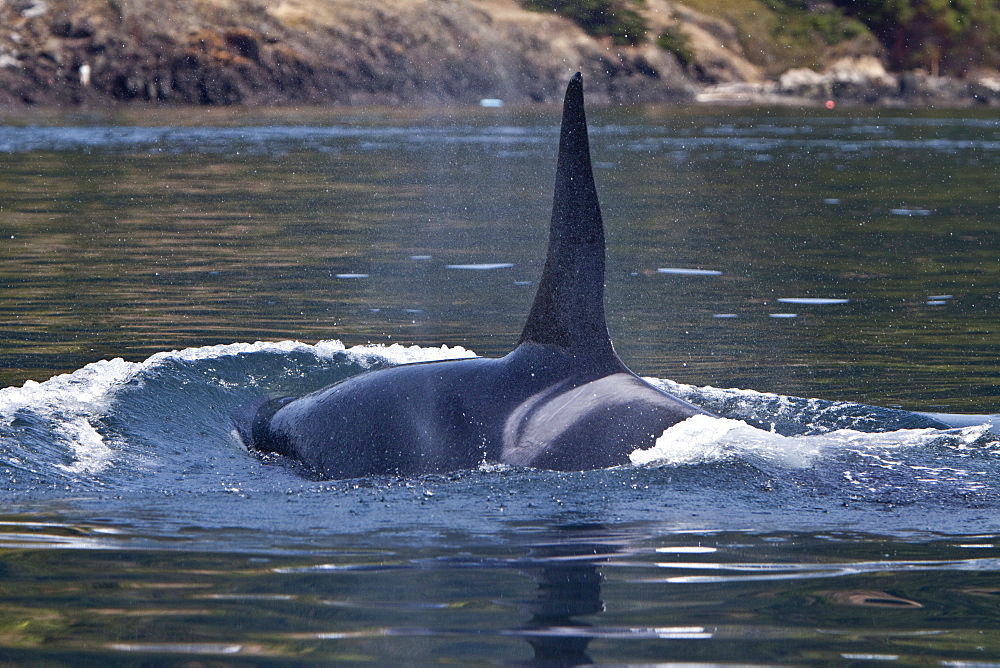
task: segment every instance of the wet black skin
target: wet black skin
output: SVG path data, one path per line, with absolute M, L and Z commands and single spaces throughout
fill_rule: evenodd
M 633 449 L 650 447 L 665 429 L 703 410 L 658 390 L 632 373 L 616 355 L 606 327 L 604 309 L 604 230 L 591 164 L 580 74 L 569 82 L 564 105 L 548 252 L 538 290 L 517 348 L 501 359 L 481 358 L 405 365 L 362 374 L 300 398 L 273 400 L 259 410 L 250 429 L 241 429 L 249 446 L 263 452 L 277 452 L 300 462 L 325 478 L 347 478 L 384 474 L 416 474 L 474 468 L 485 461 L 557 470 L 583 470 L 626 464 Z

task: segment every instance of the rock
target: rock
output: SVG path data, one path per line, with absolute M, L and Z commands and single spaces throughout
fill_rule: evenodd
M 730 84 L 708 87 L 697 95 L 698 102 L 752 104 L 820 104 L 831 100 L 837 103 L 876 106 L 923 106 L 966 107 L 976 105 L 1000 106 L 1000 73 L 984 72 L 962 79 L 934 77 L 922 72 L 909 72 L 898 76 L 887 72 L 879 59 L 867 56 L 855 58 L 843 58 L 831 64 L 822 73 L 806 68 L 791 69 L 782 74 L 777 82 Z
M 826 69 L 824 76 L 829 80 L 830 99 L 849 102 L 857 102 L 873 104 L 881 99 L 895 95 L 899 88 L 898 80 L 887 72 L 879 60 L 871 56 L 863 56 L 858 58 L 844 58 L 835 62 Z
M 693 73 L 700 81 L 711 84 L 749 82 L 763 82 L 763 77 L 759 68 L 747 60 L 736 28 L 726 21 L 704 14 L 680 4 L 673 4 L 673 12 L 680 25 L 679 29 L 689 36 L 692 48 L 696 56 L 691 68 Z
M 879 60 L 871 56 L 864 56 L 856 58 L 842 58 L 827 67 L 822 74 L 806 68 L 800 68 L 787 71 L 779 78 L 779 87 L 783 94 L 818 100 L 833 100 L 849 102 L 873 104 L 884 98 L 896 96 L 899 90 L 899 81 L 887 72 Z
M 992 71 L 980 71 L 972 74 L 969 79 L 969 92 L 977 103 L 993 107 L 1000 106 L 1000 72 Z
M 782 94 L 810 98 L 824 97 L 828 95 L 828 79 L 819 73 L 807 68 L 794 68 L 781 75 L 778 82 L 779 89 Z
M 933 76 L 920 71 L 906 72 L 900 77 L 899 94 L 900 102 L 908 105 L 927 106 L 955 106 L 955 100 L 965 101 L 967 106 L 975 99 L 970 89 L 969 82 L 948 77 Z
M 883 63 L 878 59 L 869 55 L 857 57 L 847 57 L 839 59 L 825 69 L 825 73 L 836 80 L 866 82 L 871 81 L 882 82 L 886 81 L 894 83 L 893 78 L 885 69 Z
M 1000 104 L 1000 77 L 992 78 L 986 75 L 978 79 L 965 80 L 947 77 L 935 77 L 920 71 L 908 72 L 898 76 L 888 73 L 878 59 L 866 56 L 858 58 L 844 58 L 830 65 L 822 74 L 806 69 L 796 69 L 785 72 L 779 79 L 779 87 L 782 94 L 818 101 L 831 100 L 847 103 L 890 106 L 940 106 L 959 107 L 977 104 Z
M 651 44 L 622 48 L 586 35 L 578 25 L 557 16 L 524 10 L 515 0 L 281 0 L 163 0 L 154 4 L 127 0 L 24 0 L 0 5 L 0 103 L 87 104 L 150 103 L 189 104 L 409 104 L 474 103 L 483 98 L 497 98 L 512 102 L 557 102 L 571 73 L 581 69 L 587 78 L 588 96 L 592 102 L 657 102 L 693 100 L 694 86 L 674 57 Z
M 734 82 L 708 86 L 698 93 L 696 99 L 699 103 L 712 104 L 762 105 L 794 104 L 802 102 L 801 98 L 783 95 L 776 82 L 764 81 L 766 82 Z
M 829 100 L 867 105 L 1000 105 L 1000 74 L 988 71 L 961 80 L 933 77 L 920 72 L 889 74 L 878 59 L 854 50 L 822 71 L 791 69 L 772 82 L 747 57 L 735 24 L 668 0 L 645 0 L 640 10 L 650 26 L 647 43 L 624 47 L 587 35 L 578 25 L 555 14 L 526 11 L 516 0 L 183 0 L 0 0 L 0 104 L 88 105 L 149 104 L 267 105 L 286 104 L 391 105 L 477 103 L 481 99 L 499 99 L 508 103 L 557 102 L 571 73 L 583 71 L 590 103 L 666 102 L 813 103 Z M 656 46 L 656 37 L 667 30 L 686 37 L 691 54 L 682 58 Z

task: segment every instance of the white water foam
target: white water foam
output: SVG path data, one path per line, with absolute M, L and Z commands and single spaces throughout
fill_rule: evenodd
M 477 357 L 476 353 L 460 346 L 451 347 L 443 345 L 437 348 L 427 348 L 415 345 L 410 346 L 373 344 L 359 345 L 348 348 L 339 340 L 324 340 L 311 345 L 297 341 L 239 343 L 193 348 L 157 353 L 137 365 L 141 368 L 148 368 L 174 360 L 203 360 L 243 354 L 262 353 L 274 353 L 285 354 L 295 352 L 310 353 L 321 359 L 328 359 L 344 352 L 364 367 L 383 362 L 401 364 Z
M 62 471 L 75 474 L 93 474 L 102 471 L 113 462 L 114 453 L 92 422 L 106 414 L 118 390 L 145 371 L 179 360 L 186 361 L 207 360 L 243 354 L 305 352 L 322 359 L 344 353 L 365 369 L 379 363 L 404 364 L 439 360 L 476 357 L 475 353 L 461 347 L 422 348 L 418 346 L 386 345 L 360 345 L 348 349 L 338 340 L 328 340 L 312 345 L 295 341 L 240 343 L 192 348 L 154 354 L 142 362 L 129 362 L 119 358 L 91 363 L 71 373 L 58 375 L 43 382 L 28 380 L 20 387 L 0 388 L 0 425 L 11 426 L 19 411 L 27 411 L 52 423 L 54 436 L 68 445 L 71 463 L 57 465 Z
M 112 462 L 113 452 L 90 421 L 88 417 L 103 413 L 108 407 L 113 390 L 129 380 L 135 374 L 134 365 L 119 358 L 92 363 L 72 373 L 58 375 L 42 383 L 28 380 L 20 388 L 12 387 L 0 389 L 0 424 L 9 426 L 20 411 L 29 411 L 51 422 L 58 438 L 69 445 L 72 463 L 56 465 L 63 471 L 74 474 L 94 474 L 106 468 Z
M 59 468 L 67 473 L 76 474 L 94 474 L 103 470 L 111 463 L 113 456 L 113 451 L 105 442 L 101 435 L 86 418 L 78 417 L 71 421 L 61 423 L 57 426 L 57 430 L 69 443 L 74 460 L 69 464 L 55 464 Z
M 665 430 L 651 449 L 636 449 L 629 456 L 634 465 L 679 465 L 707 463 L 735 458 L 741 455 L 755 455 L 768 459 L 774 459 L 787 466 L 798 468 L 808 466 L 819 457 L 819 442 L 785 437 L 753 427 L 742 421 L 705 415 L 695 415 Z
M 946 435 L 960 448 L 971 446 L 989 431 L 987 424 L 950 430 L 924 429 L 904 429 L 888 432 L 870 433 L 847 429 L 816 435 L 785 436 L 755 428 L 742 421 L 701 415 L 695 415 L 665 430 L 651 449 L 636 449 L 630 455 L 631 462 L 636 465 L 676 466 L 708 463 L 739 458 L 756 458 L 772 462 L 787 468 L 804 468 L 810 466 L 825 455 L 846 449 L 865 450 L 914 447 L 930 445 Z
M 702 405 L 706 401 L 710 404 L 725 405 L 731 410 L 742 415 L 753 413 L 755 408 L 764 405 L 768 406 L 767 412 L 776 420 L 792 415 L 799 416 L 805 415 L 818 417 L 831 410 L 836 411 L 842 405 L 819 399 L 795 397 L 748 389 L 730 388 L 720 388 L 708 385 L 699 387 L 670 380 L 644 376 L 643 380 L 671 395 Z M 802 425 L 806 428 L 821 431 L 828 431 L 823 426 L 813 421 Z
M 210 346 L 156 353 L 142 362 L 129 362 L 119 358 L 94 362 L 70 373 L 57 375 L 43 382 L 28 380 L 20 387 L 0 388 L 0 423 L 9 424 L 18 410 L 29 409 L 37 413 L 47 408 L 67 413 L 98 413 L 106 409 L 115 391 L 143 371 L 177 360 L 191 361 L 214 359 L 242 354 L 270 352 L 284 354 L 295 352 L 310 353 L 323 360 L 344 352 L 365 368 L 381 362 L 397 364 L 476 357 L 475 353 L 462 347 L 423 348 L 419 346 L 385 345 L 359 345 L 348 349 L 339 340 L 326 340 L 312 345 L 294 341 L 244 343 Z
M 462 347 L 429 348 L 398 345 L 364 345 L 348 348 L 336 339 L 309 344 L 296 341 L 237 343 L 157 353 L 142 362 L 128 362 L 119 358 L 92 363 L 72 373 L 56 376 L 44 382 L 26 381 L 23 386 L 0 389 L 0 426 L 11 426 L 19 411 L 27 411 L 51 423 L 54 437 L 67 448 L 70 461 L 58 466 L 66 473 L 94 474 L 113 463 L 115 453 L 99 432 L 101 418 L 106 415 L 118 391 L 143 372 L 178 361 L 208 360 L 253 353 L 306 353 L 325 360 L 341 356 L 364 368 L 386 363 L 394 365 L 476 357 L 475 353 Z M 762 458 L 787 467 L 807 467 L 825 455 L 849 448 L 861 449 L 890 448 L 929 444 L 946 435 L 953 447 L 970 446 L 987 432 L 988 427 L 976 426 L 948 430 L 906 429 L 883 433 L 869 433 L 845 429 L 817 435 L 785 436 L 759 429 L 738 420 L 696 416 L 665 431 L 651 449 L 633 451 L 631 461 L 638 465 L 673 465 L 696 464 L 743 457 Z M 811 410 L 811 400 L 793 406 L 790 398 L 747 390 L 698 388 L 649 377 L 650 383 L 682 396 L 698 391 L 702 396 L 716 394 L 741 403 L 753 404 L 765 399 L 777 400 L 770 410 L 801 412 Z

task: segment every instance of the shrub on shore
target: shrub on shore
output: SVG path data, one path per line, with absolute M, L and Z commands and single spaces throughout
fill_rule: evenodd
M 596 37 L 610 37 L 614 44 L 634 46 L 646 41 L 647 21 L 635 8 L 643 5 L 641 0 L 523 0 L 522 5 L 527 9 L 540 12 L 551 11 L 574 21 L 589 34 Z
M 975 68 L 1000 68 L 1000 7 L 995 0 L 833 0 L 848 14 L 864 22 L 886 47 L 893 69 L 923 68 L 934 74 L 962 75 Z

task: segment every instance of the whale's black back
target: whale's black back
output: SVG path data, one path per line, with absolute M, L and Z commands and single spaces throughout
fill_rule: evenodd
M 633 449 L 650 447 L 665 428 L 702 411 L 648 385 L 628 370 L 615 353 L 607 330 L 604 308 L 605 245 L 603 223 L 591 164 L 581 76 L 577 74 L 569 81 L 563 111 L 547 257 L 538 289 L 517 348 L 501 359 L 475 359 L 406 365 L 363 374 L 297 399 L 276 399 L 261 407 L 251 425 L 240 429 L 251 448 L 291 456 L 326 478 L 344 478 L 378 474 L 413 474 L 475 467 L 485 461 L 564 470 L 577 470 L 626 464 Z

